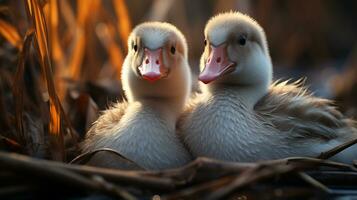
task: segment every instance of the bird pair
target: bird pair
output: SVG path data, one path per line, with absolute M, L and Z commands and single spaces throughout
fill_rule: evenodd
M 151 22 L 140 24 L 132 32 L 128 40 L 128 52 L 122 68 L 122 84 L 127 98 L 127 102 L 117 104 L 103 113 L 90 129 L 81 147 L 84 152 L 106 147 L 113 149 L 145 169 L 157 170 L 182 166 L 196 157 L 203 156 L 222 160 L 247 162 L 296 156 L 316 156 L 320 153 L 356 137 L 354 122 L 337 111 L 330 101 L 312 96 L 298 83 L 289 84 L 286 82 L 272 83 L 272 66 L 265 34 L 259 24 L 250 17 L 238 12 L 229 12 L 215 16 L 209 20 L 205 28 L 205 47 L 200 64 L 201 72 L 198 78 L 202 83 L 200 93 L 191 95 L 192 78 L 188 62 L 188 52 L 185 37 L 176 27 L 167 23 Z M 96 154 L 89 163 L 93 165 L 108 167 L 125 168 L 125 164 L 106 154 Z M 354 146 L 335 156 L 335 160 L 349 162 L 357 157 L 356 147 Z

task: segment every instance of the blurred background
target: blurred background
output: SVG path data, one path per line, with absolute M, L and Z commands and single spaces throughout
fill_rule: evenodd
M 243 12 L 255 18 L 265 30 L 274 66 L 274 79 L 298 79 L 307 76 L 306 83 L 317 96 L 333 99 L 346 115 L 357 118 L 357 1 L 351 0 L 340 1 L 336 0 L 291 1 L 271 0 L 108 0 L 28 0 L 22 1 L 0 0 L 0 126 L 3 148 L 13 148 L 32 155 L 60 160 L 65 160 L 63 146 L 69 145 L 75 149 L 73 144 L 80 140 L 98 115 L 98 111 L 106 108 L 112 102 L 123 99 L 120 83 L 120 75 L 121 65 L 127 51 L 126 40 L 132 28 L 139 23 L 147 21 L 166 21 L 176 25 L 184 34 L 188 40 L 190 64 L 194 73 L 198 72 L 199 59 L 203 49 L 203 31 L 205 24 L 210 17 L 221 12 L 233 10 Z M 47 141 L 58 150 L 48 150 Z M 71 135 L 70 140 L 65 135 Z

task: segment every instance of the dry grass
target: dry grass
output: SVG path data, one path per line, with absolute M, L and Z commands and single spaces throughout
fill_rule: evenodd
M 16 4 L 25 9 L 20 13 L 27 13 L 27 16 L 17 17 L 10 15 L 11 9 L 0 9 L 5 18 L 0 20 L 0 35 L 11 45 L 7 48 L 14 48 L 19 54 L 14 53 L 14 57 L 19 57 L 6 64 L 16 66 L 16 72 L 4 69 L 6 73 L 2 77 L 1 86 L 5 89 L 12 88 L 12 94 L 8 97 L 0 96 L 5 114 L 1 116 L 7 119 L 12 117 L 11 110 L 15 110 L 14 120 L 5 120 L 2 126 L 5 133 L 1 134 L 5 141 L 14 141 L 9 143 L 5 142 L 5 148 L 11 148 L 6 145 L 18 144 L 19 151 L 31 155 L 41 155 L 41 157 L 61 161 L 65 161 L 74 156 L 66 157 L 66 151 L 76 152 L 76 144 L 85 133 L 88 126 L 97 114 L 92 112 L 88 116 L 87 111 L 98 111 L 97 107 L 92 100 L 84 98 L 87 94 L 86 90 L 91 87 L 99 88 L 99 92 L 90 96 L 99 96 L 108 90 L 112 90 L 113 84 L 119 89 L 118 81 L 125 51 L 126 41 L 131 29 L 131 23 L 125 2 L 114 0 L 103 3 L 99 0 L 77 1 L 65 1 L 51 0 L 47 1 L 27 0 Z M 77 109 L 78 113 L 75 116 L 68 112 L 77 101 L 84 101 L 86 108 Z M 109 77 L 109 85 L 100 86 L 101 77 Z M 114 5 L 113 15 L 115 19 L 107 14 L 107 8 Z M 13 108 L 6 109 L 5 105 L 14 100 Z M 72 123 L 82 123 L 78 126 L 72 127 Z M 120 95 L 120 90 L 116 89 L 116 96 Z M 25 79 L 30 79 L 30 83 L 26 82 Z M 27 33 L 22 35 L 23 29 Z M 104 50 L 99 53 L 97 49 Z M 36 136 L 32 136 L 35 131 Z
M 22 48 L 22 42 L 19 34 L 15 27 L 11 25 L 7 22 L 1 19 L 0 20 L 0 34 L 12 45 L 17 48 L 20 49 Z

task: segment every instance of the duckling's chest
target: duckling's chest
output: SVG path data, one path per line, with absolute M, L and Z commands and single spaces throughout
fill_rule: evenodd
M 119 123 L 115 132 L 113 143 L 117 146 L 126 150 L 130 149 L 134 146 L 145 149 L 151 145 L 154 149 L 156 145 L 161 146 L 162 140 L 168 140 L 172 139 L 175 135 L 174 127 L 172 127 L 162 119 L 158 116 L 149 111 L 145 110 L 140 110 L 136 112 L 132 112 L 129 110 L 122 118 Z M 125 148 L 122 146 L 129 146 Z
M 227 131 L 233 132 L 232 131 L 236 132 L 240 129 L 247 129 L 248 123 L 247 116 L 249 119 L 250 112 L 239 102 L 228 98 L 209 98 L 206 102 L 200 103 L 193 111 L 190 115 L 192 123 L 191 126 L 193 126 L 192 128 L 202 129 L 211 133 L 209 130 L 213 130 L 218 131 L 217 134 Z
M 118 151 L 143 167 L 150 169 L 178 167 L 186 163 L 190 160 L 190 156 L 183 147 L 175 133 L 175 126 L 168 123 L 157 115 L 151 110 L 132 110 L 128 109 L 126 113 L 122 118 L 112 133 L 112 135 L 108 135 L 103 138 L 106 147 L 112 148 Z
M 257 119 L 253 112 L 246 108 L 243 103 L 236 99 L 223 97 L 209 98 L 205 101 L 197 105 L 193 111 L 188 114 L 183 124 L 183 133 L 184 141 L 195 156 L 201 156 L 212 157 L 217 159 L 245 161 L 247 157 L 251 157 L 255 155 L 261 155 L 265 148 L 265 138 L 261 134 L 263 125 Z M 254 148 L 258 145 L 262 145 L 260 148 Z

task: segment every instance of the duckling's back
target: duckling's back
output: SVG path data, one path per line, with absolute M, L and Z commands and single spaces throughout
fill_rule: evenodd
M 321 152 L 326 151 L 345 142 L 357 138 L 356 122 L 350 119 L 345 118 L 336 108 L 331 101 L 313 96 L 303 85 L 303 81 L 298 81 L 290 84 L 287 81 L 283 82 L 276 82 L 272 84 L 267 95 L 266 95 L 256 104 L 255 109 L 258 116 L 276 129 L 278 134 L 285 134 L 286 141 L 292 145 L 302 142 L 306 144 L 310 144 L 309 150 L 316 156 Z M 357 158 L 357 144 L 334 157 L 334 160 L 350 163 L 352 160 Z

